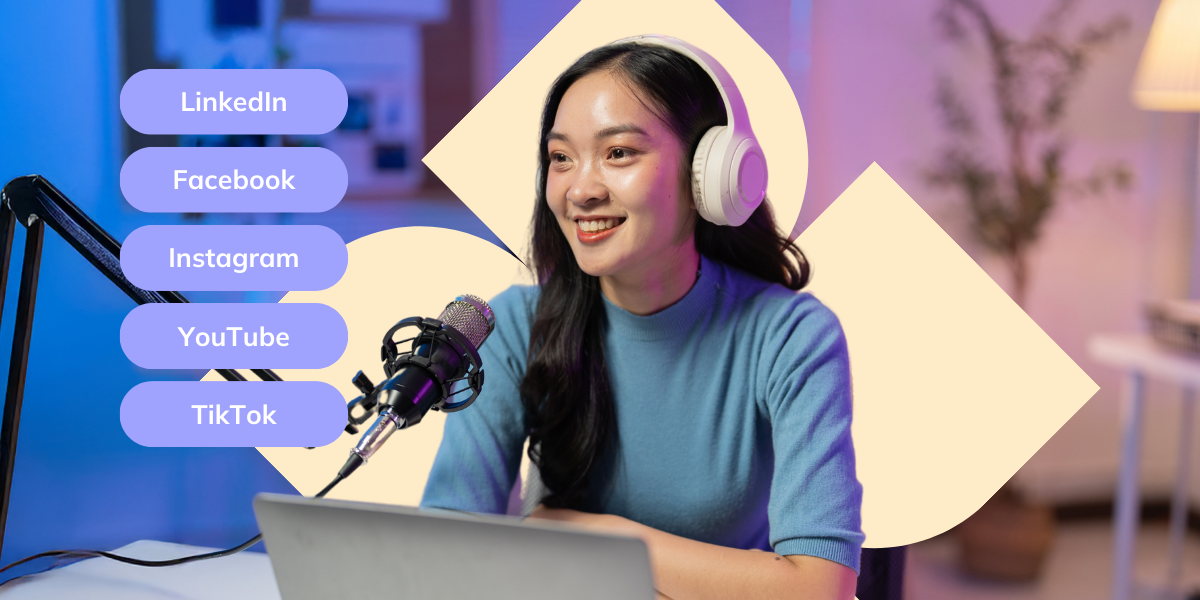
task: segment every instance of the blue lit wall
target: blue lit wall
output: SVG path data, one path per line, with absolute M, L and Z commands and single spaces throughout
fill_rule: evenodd
M 255 449 L 172 449 L 139 447 L 125 436 L 119 422 L 119 407 L 125 392 L 142 380 L 199 379 L 201 371 L 147 371 L 130 364 L 119 347 L 119 324 L 134 304 L 52 231 L 47 231 L 12 496 L 0 564 L 48 549 L 74 548 L 112 549 L 143 538 L 222 547 L 240 543 L 256 532 L 250 501 L 255 492 L 296 492 Z M 178 215 L 143 215 L 122 204 L 118 181 L 123 155 L 118 95 L 122 84 L 118 8 L 115 1 L 0 2 L 0 19 L 6 30 L 0 38 L 0 184 L 23 174 L 42 174 L 120 241 L 141 224 L 178 222 Z M 260 222 L 307 222 L 327 224 L 349 241 L 378 230 L 408 225 L 445 226 L 497 240 L 462 203 L 385 202 L 340 206 L 325 214 L 260 217 Z M 570 0 L 497 0 L 498 52 L 497 77 L 507 73 L 575 4 Z M 0 332 L 0 369 L 7 372 L 24 230 L 18 228 Z M 266 294 L 187 294 L 196 301 L 273 301 L 277 296 Z M 748 2 L 726 2 L 735 18 L 756 14 Z M 787 10 L 788 0 L 772 0 L 770 10 Z
M 118 408 L 126 390 L 149 379 L 198 379 L 201 371 L 150 372 L 131 365 L 119 347 L 119 326 L 134 304 L 51 230 L 47 230 L 10 510 L 1 561 L 6 564 L 28 554 L 53 548 L 113 548 L 142 538 L 221 546 L 246 540 L 256 531 L 249 500 L 257 491 L 295 492 L 255 449 L 149 449 L 134 444 L 122 433 Z M 118 174 L 122 159 L 118 96 L 121 84 L 116 6 L 96 0 L 85 2 L 12 2 L 0 4 L 0 21 L 7 24 L 0 51 L 0 181 L 31 173 L 42 174 L 119 240 L 142 223 L 173 221 L 176 217 L 143 215 L 121 208 Z M 18 228 L 0 335 L 0 360 L 6 373 L 25 229 Z

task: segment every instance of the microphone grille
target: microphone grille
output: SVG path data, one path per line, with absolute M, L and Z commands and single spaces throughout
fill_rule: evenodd
M 494 328 L 495 320 L 493 311 L 485 301 L 474 295 L 465 294 L 458 297 L 446 306 L 438 319 L 448 326 L 452 327 L 468 339 L 477 351 Z

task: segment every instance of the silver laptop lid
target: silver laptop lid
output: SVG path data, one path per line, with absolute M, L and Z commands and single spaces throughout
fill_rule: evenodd
M 459 599 L 480 598 L 527 600 L 575 598 L 582 599 L 654 599 L 653 583 L 646 546 L 641 540 L 582 532 L 568 526 L 503 517 L 261 493 L 255 498 L 254 507 L 283 600 L 311 600 L 335 598 Z

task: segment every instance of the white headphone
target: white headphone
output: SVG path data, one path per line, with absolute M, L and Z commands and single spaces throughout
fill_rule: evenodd
M 764 199 L 768 180 L 767 165 L 762 150 L 751 129 L 747 111 L 739 91 L 727 71 L 707 53 L 679 39 L 660 35 L 641 35 L 618 40 L 612 44 L 633 43 L 658 45 L 676 51 L 693 60 L 709 74 L 718 88 L 725 106 L 728 125 L 711 127 L 702 137 L 692 159 L 692 188 L 695 205 L 700 215 L 705 219 L 716 224 L 737 226 L 743 224 Z

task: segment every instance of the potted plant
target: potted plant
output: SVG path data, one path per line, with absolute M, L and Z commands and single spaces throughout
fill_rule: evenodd
M 1001 27 L 982 0 L 943 0 L 935 13 L 935 23 L 945 39 L 962 47 L 981 42 L 987 54 L 990 98 L 994 102 L 995 116 L 989 132 L 951 79 L 939 76 L 935 102 L 948 139 L 926 175 L 932 185 L 954 191 L 965 202 L 972 237 L 986 250 L 1002 258 L 1010 278 L 1012 299 L 1023 308 L 1027 302 L 1030 252 L 1042 232 L 1046 220 L 1062 197 L 1100 195 L 1110 188 L 1127 189 L 1133 176 L 1125 164 L 1097 165 L 1086 177 L 1072 177 L 1062 169 L 1069 142 L 1062 127 L 1070 98 L 1096 53 L 1129 28 L 1124 15 L 1084 26 L 1073 36 L 1064 33 L 1064 23 L 1074 7 L 1074 0 L 1057 0 L 1025 38 Z M 957 529 L 963 569 L 976 576 L 1013 580 L 1035 579 L 1053 538 L 1053 515 L 1049 506 L 1026 499 L 1009 483 Z M 984 135 L 992 134 L 990 146 Z

